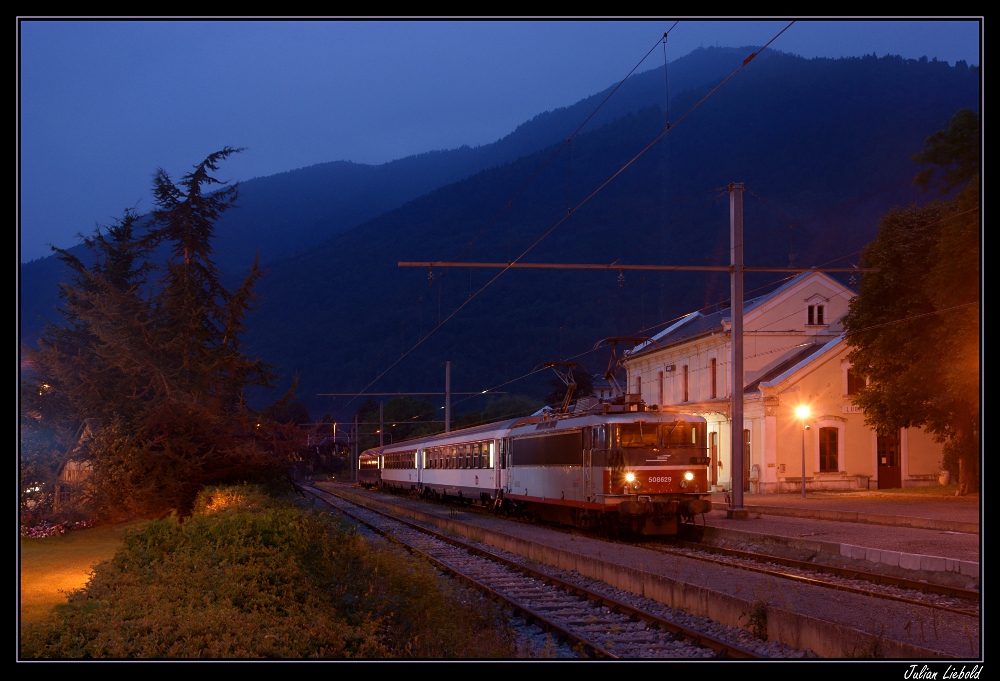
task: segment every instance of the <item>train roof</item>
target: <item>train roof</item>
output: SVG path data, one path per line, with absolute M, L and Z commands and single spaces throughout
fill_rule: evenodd
M 405 441 L 366 450 L 365 454 L 377 454 L 407 452 L 432 447 L 512 436 L 517 437 L 541 432 L 565 431 L 586 426 L 614 423 L 669 423 L 679 420 L 694 422 L 705 422 L 706 418 L 692 414 L 670 411 L 609 412 L 591 412 L 579 414 L 559 414 L 547 416 L 531 416 L 490 423 Z

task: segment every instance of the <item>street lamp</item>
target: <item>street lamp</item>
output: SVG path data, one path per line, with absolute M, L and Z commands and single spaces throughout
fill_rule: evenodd
M 798 406 L 795 411 L 796 415 L 800 420 L 802 424 L 801 470 L 801 495 L 804 500 L 806 497 L 806 493 L 805 450 L 805 433 L 810 427 L 804 422 L 810 416 L 810 410 L 808 406 Z

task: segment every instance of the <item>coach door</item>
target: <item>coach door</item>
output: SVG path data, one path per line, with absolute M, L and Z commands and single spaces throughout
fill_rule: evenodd
M 583 428 L 583 459 L 582 463 L 583 489 L 583 496 L 585 501 L 590 501 L 593 495 L 592 471 L 593 449 L 593 433 L 590 427 Z
M 892 435 L 877 435 L 878 477 L 878 489 L 901 488 L 901 452 L 899 430 Z
M 500 459 L 501 477 L 500 484 L 507 494 L 512 491 L 512 484 L 511 480 L 512 472 L 511 468 L 512 462 L 512 443 L 511 438 L 503 438 L 500 445 L 501 449 Z

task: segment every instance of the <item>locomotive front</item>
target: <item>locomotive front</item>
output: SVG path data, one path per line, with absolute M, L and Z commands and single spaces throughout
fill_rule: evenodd
M 660 535 L 677 535 L 680 523 L 692 523 L 697 515 L 711 510 L 711 498 L 708 480 L 707 424 L 703 417 L 647 412 L 627 423 L 621 417 L 610 419 L 608 423 L 593 429 L 594 451 L 604 453 L 603 479 L 605 509 L 618 514 L 620 524 L 628 526 L 637 534 Z

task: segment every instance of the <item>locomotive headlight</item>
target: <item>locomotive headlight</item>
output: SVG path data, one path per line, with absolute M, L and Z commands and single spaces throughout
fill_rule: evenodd
M 634 473 L 628 472 L 630 473 L 626 473 L 625 478 L 626 481 L 631 484 L 635 481 L 635 477 Z
M 695 475 L 691 472 L 686 472 L 684 475 L 684 479 L 688 481 L 689 481 L 693 480 L 694 476 Z

